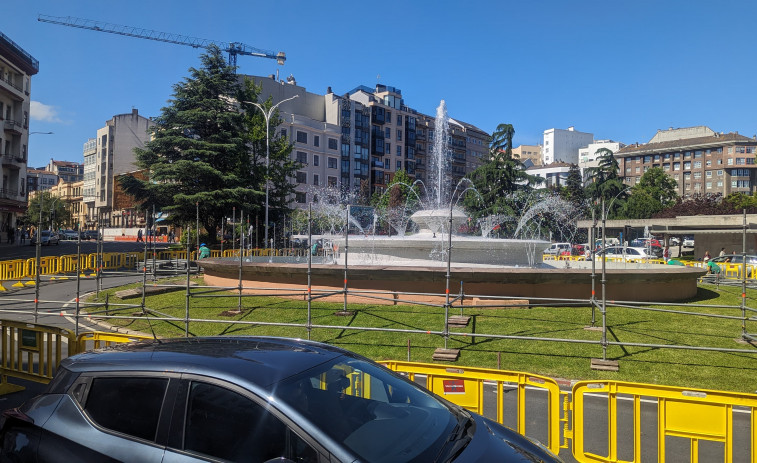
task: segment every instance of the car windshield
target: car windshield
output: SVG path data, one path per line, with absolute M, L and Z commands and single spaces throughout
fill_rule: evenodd
M 291 406 L 314 426 L 355 453 L 362 460 L 376 462 L 414 461 L 419 462 L 433 461 L 448 443 L 460 438 L 456 430 L 461 415 L 465 413 L 440 401 L 428 392 L 401 379 L 381 368 L 359 359 L 341 357 L 295 376 L 275 385 L 273 393 L 277 399 Z

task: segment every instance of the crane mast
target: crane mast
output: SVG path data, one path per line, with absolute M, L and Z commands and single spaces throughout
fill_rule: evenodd
M 279 65 L 283 65 L 286 59 L 285 52 L 274 52 L 260 49 L 238 42 L 225 42 L 205 39 L 183 35 L 129 26 L 120 25 L 69 16 L 65 17 L 59 17 L 39 14 L 38 21 L 89 30 L 169 43 L 190 46 L 194 48 L 207 48 L 212 45 L 216 45 L 222 50 L 228 53 L 228 61 L 231 66 L 237 67 L 237 55 L 275 59 Z

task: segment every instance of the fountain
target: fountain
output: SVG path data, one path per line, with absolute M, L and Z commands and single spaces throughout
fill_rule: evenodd
M 232 287 L 238 275 L 245 280 L 245 285 L 256 283 L 260 287 L 303 287 L 311 276 L 316 287 L 335 289 L 347 284 L 348 271 L 350 288 L 415 293 L 441 293 L 450 281 L 465 283 L 465 293 L 483 296 L 552 297 L 587 299 L 593 292 L 591 262 L 571 262 L 567 270 L 565 261 L 554 267 L 541 263 L 541 252 L 549 246 L 549 241 L 541 239 L 541 228 L 535 219 L 546 215 L 571 223 L 575 223 L 575 214 L 557 197 L 548 198 L 524 208 L 513 223 L 515 231 L 512 239 L 493 238 L 490 233 L 512 218 L 490 217 L 480 220 L 481 237 L 457 233 L 461 226 L 470 221 L 465 213 L 456 206 L 470 186 L 460 182 L 453 190 L 447 168 L 447 141 L 449 125 L 446 104 L 442 101 L 437 112 L 428 186 L 418 181 L 413 183 L 426 188 L 426 195 L 414 198 L 424 206 L 408 218 L 418 226 L 418 233 L 406 234 L 407 218 L 405 214 L 389 224 L 399 232 L 396 236 L 375 235 L 377 218 L 374 214 L 372 230 L 365 230 L 356 217 L 346 214 L 344 206 L 333 198 L 319 201 L 317 207 L 327 215 L 334 253 L 325 263 L 306 265 L 301 260 L 247 261 L 242 268 L 236 269 L 238 260 L 211 259 L 203 262 L 207 283 Z M 610 266 L 606 276 L 608 298 L 620 300 L 674 301 L 696 296 L 698 277 L 705 273 L 700 269 L 676 266 L 651 266 L 644 264 L 630 264 L 622 267 Z M 361 231 L 361 235 L 343 236 L 347 223 Z M 448 263 L 451 271 L 445 273 Z

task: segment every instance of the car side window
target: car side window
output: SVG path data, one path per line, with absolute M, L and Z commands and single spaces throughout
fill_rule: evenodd
M 318 453 L 280 420 L 264 408 L 245 396 L 216 385 L 193 381 L 190 386 L 186 414 L 184 450 L 196 452 L 212 457 L 235 461 L 263 461 L 283 457 L 300 462 L 318 462 Z
M 94 422 L 107 429 L 144 439 L 154 441 L 158 425 L 159 418 L 168 382 L 167 378 L 143 377 L 104 377 L 102 378 L 93 378 L 84 409 Z

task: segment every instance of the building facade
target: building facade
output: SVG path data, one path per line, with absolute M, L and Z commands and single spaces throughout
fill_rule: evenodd
M 69 161 L 55 161 L 52 158 L 45 168 L 45 170 L 57 174 L 62 181 L 70 183 L 78 182 L 83 180 L 83 171 L 84 167 L 83 164 Z
M 308 92 L 293 79 L 282 82 L 272 77 L 246 76 L 262 87 L 260 99 L 264 100 L 270 96 L 274 104 L 297 95 L 296 99 L 284 102 L 278 107 L 284 123 L 277 129 L 288 135 L 294 144 L 293 159 L 300 161 L 301 167 L 297 172 L 294 204 L 300 208 L 314 199 L 319 187 L 335 187 L 345 194 L 356 196 L 364 192 L 382 195 L 398 170 L 404 170 L 412 180 L 427 180 L 428 154 L 433 146 L 434 118 L 406 106 L 400 89 L 380 84 L 373 87 L 359 86 L 341 96 L 328 89 L 325 95 Z M 473 125 L 450 119 L 448 162 L 451 182 L 456 182 L 487 160 L 489 135 Z
M 8 230 L 18 226 L 18 218 L 25 213 L 27 200 L 26 177 L 28 154 L 29 124 L 31 97 L 31 77 L 39 72 L 39 62 L 6 35 L 0 33 L 0 122 L 2 129 L 0 133 L 0 160 L 2 167 L 2 175 L 0 179 L 0 238 L 4 238 Z
M 134 148 L 142 148 L 151 139 L 150 130 L 154 123 L 149 119 L 138 114 L 138 109 L 132 109 L 131 113 L 116 115 L 106 122 L 105 126 L 98 130 L 93 144 L 92 139 L 84 144 L 84 166 L 83 195 L 87 206 L 86 217 L 86 227 L 94 227 L 98 219 L 102 226 L 107 227 L 121 225 L 123 219 L 114 215 L 113 201 L 115 185 L 113 180 L 119 175 L 137 170 Z
M 554 189 L 566 186 L 570 170 L 573 164 L 556 162 L 548 165 L 528 167 L 527 174 L 542 178 L 543 182 L 534 186 L 537 189 L 553 188 Z
M 35 169 L 27 168 L 26 175 L 27 191 L 30 193 L 36 191 L 43 191 L 51 189 L 54 186 L 58 184 L 59 178 L 56 173 L 43 169 Z
M 542 164 L 547 165 L 556 162 L 564 162 L 572 164 L 578 164 L 579 160 L 579 149 L 587 146 L 594 141 L 593 134 L 576 131 L 574 127 L 569 127 L 567 130 L 554 128 L 545 130 L 543 134 L 542 157 Z
M 512 154 L 514 158 L 518 159 L 529 167 L 532 166 L 542 166 L 542 147 L 537 145 L 521 145 L 512 149 Z M 529 160 L 531 164 L 526 164 Z
M 716 132 L 705 126 L 661 130 L 646 144 L 635 144 L 624 147 L 615 153 L 624 183 L 632 186 L 636 184 L 644 173 L 652 167 L 659 167 L 676 181 L 678 196 L 687 197 L 697 194 L 719 193 L 725 196 L 735 192 L 754 194 L 757 190 L 757 165 L 755 161 L 755 153 L 757 149 L 757 139 L 733 133 Z

